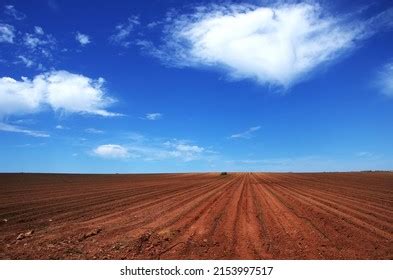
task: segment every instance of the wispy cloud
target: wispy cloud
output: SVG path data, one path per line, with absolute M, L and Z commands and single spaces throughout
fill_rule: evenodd
M 339 171 L 351 171 L 374 170 L 386 170 L 386 166 L 392 166 L 393 159 L 368 153 L 364 154 L 361 152 L 345 158 L 341 158 L 318 155 L 314 155 L 290 157 L 255 159 L 251 159 L 231 160 L 225 161 L 227 168 L 235 170 L 259 171 L 288 172 L 316 172 Z M 359 156 L 363 158 L 363 160 L 359 160 Z
M 383 94 L 389 97 L 393 97 L 393 62 L 385 64 L 380 72 L 379 70 L 379 72 L 376 83 L 380 90 Z
M 6 5 L 4 8 L 4 13 L 7 15 L 12 17 L 17 20 L 22 20 L 26 18 L 26 15 L 23 13 L 19 11 L 12 5 Z
M 229 138 L 234 139 L 238 139 L 240 138 L 245 139 L 249 139 L 253 137 L 254 132 L 258 131 L 262 127 L 258 126 L 254 126 L 256 127 L 252 127 L 247 130 L 243 132 L 234 134 L 229 137 Z
M 51 71 L 36 76 L 31 80 L 25 77 L 20 81 L 7 77 L 0 78 L 0 116 L 9 115 L 20 115 L 39 112 L 46 106 L 50 106 L 55 111 L 66 113 L 71 113 L 88 114 L 104 116 L 119 116 L 120 114 L 107 111 L 106 108 L 116 101 L 112 98 L 107 96 L 103 88 L 104 79 L 100 78 L 96 80 L 85 76 L 64 71 Z
M 44 31 L 42 27 L 38 26 L 35 26 L 34 29 L 35 33 L 40 35 L 44 35 Z
M 37 121 L 34 119 L 30 119 L 31 118 L 27 119 L 20 119 L 12 121 L 10 121 L 14 124 L 16 124 L 21 125 L 19 124 L 25 125 L 29 125 L 36 124 Z
M 163 148 L 157 150 L 157 154 L 152 153 L 149 157 L 153 159 L 157 157 L 159 159 L 174 158 L 179 159 L 183 161 L 190 161 L 194 160 L 201 159 L 207 150 L 203 147 L 196 145 L 191 144 L 186 141 L 172 140 L 163 143 Z
M 51 57 L 52 53 L 51 55 L 52 50 L 54 50 L 56 45 L 56 41 L 53 35 L 49 34 L 45 34 L 44 30 L 40 27 L 35 25 L 34 29 L 34 33 L 25 33 L 24 37 L 23 38 L 24 45 L 32 52 L 36 54 L 40 54 L 44 56 L 45 57 Z
M 0 24 L 0 44 L 1 42 L 10 43 L 14 43 L 15 33 L 15 29 L 12 25 L 1 23 Z
M 307 78 L 322 66 L 326 66 L 347 54 L 363 41 L 384 28 L 393 26 L 393 8 L 366 20 L 357 19 L 358 14 L 346 15 L 329 14 L 326 8 L 312 1 L 289 4 L 279 0 L 277 4 L 268 6 L 244 4 L 215 4 L 195 8 L 193 12 L 188 14 L 173 13 L 168 15 L 166 23 L 163 28 L 164 36 L 162 44 L 158 46 L 146 40 L 137 41 L 141 47 L 160 59 L 167 65 L 177 67 L 211 68 L 226 72 L 232 79 L 255 79 L 259 84 L 276 86 L 287 88 Z
M 129 149 L 135 154 L 139 157 L 146 161 L 176 160 L 186 162 L 187 162 L 204 158 L 204 148 L 194 145 L 183 144 L 179 144 L 174 146 L 164 146 L 166 145 L 158 146 L 147 146 L 149 145 L 141 146 L 131 146 Z
M 127 158 L 134 159 L 140 159 L 144 161 L 154 161 L 173 160 L 183 162 L 187 162 L 197 160 L 209 159 L 214 153 L 210 150 L 200 146 L 191 143 L 187 141 L 178 140 L 174 139 L 163 142 L 158 142 L 146 139 L 144 136 L 142 140 L 139 138 L 130 143 L 124 144 L 109 144 L 101 145 L 92 150 L 94 154 L 110 158 L 119 158 L 123 159 Z M 120 156 L 112 156 L 112 154 L 120 154 Z
M 38 69 L 42 68 L 42 65 L 38 64 L 38 66 L 35 61 L 32 60 L 32 59 L 22 55 L 20 55 L 17 57 L 19 60 L 20 61 L 16 63 L 21 63 L 25 65 L 28 68 L 30 68 L 34 66 L 37 66 Z
M 162 24 L 164 22 L 160 21 L 153 21 L 149 23 L 145 26 L 149 29 L 152 29 Z
M 19 55 L 18 57 L 26 66 L 27 67 L 29 68 L 33 66 L 34 65 L 34 61 L 31 60 L 31 59 L 24 57 L 26 56 Z
M 147 113 L 143 119 L 154 121 L 157 120 L 162 119 L 163 115 L 164 114 L 158 113 Z
M 60 130 L 69 130 L 70 128 L 63 125 L 59 125 L 61 124 L 57 125 L 56 124 L 55 129 Z
M 87 128 L 86 130 L 85 128 L 85 132 L 93 134 L 103 134 L 104 132 L 105 131 L 94 128 Z
M 355 153 L 355 156 L 365 161 L 368 161 L 379 160 L 383 158 L 383 155 L 381 154 L 377 154 L 373 152 L 366 151 L 363 151 Z
M 120 24 L 119 24 L 115 27 L 115 31 L 113 35 L 110 36 L 109 40 L 114 44 L 119 45 L 124 47 L 128 47 L 131 43 L 129 39 L 130 33 L 134 30 L 136 26 L 140 25 L 140 21 L 138 16 L 132 16 L 127 19 L 127 22 Z
M 374 156 L 374 154 L 370 152 L 360 152 L 356 153 L 356 156 L 359 157 L 369 157 Z
M 87 45 L 87 44 L 91 43 L 90 37 L 88 35 L 80 33 L 81 32 L 77 32 L 75 36 L 75 39 L 83 46 Z
M 15 50 L 9 54 L 9 58 L 13 57 L 12 61 L 16 64 L 21 63 L 30 68 L 34 67 L 38 70 L 43 71 L 46 67 L 43 66 L 54 59 L 54 54 L 56 54 L 58 45 L 57 41 L 53 35 L 45 33 L 44 29 L 39 26 L 29 27 L 30 32 L 25 32 L 22 30 L 18 30 L 12 25 L 4 23 L 0 23 L 0 43 L 7 43 L 15 45 Z
M 131 140 L 131 141 L 138 142 L 142 142 L 146 140 L 146 138 L 143 134 L 135 132 L 132 132 L 127 134 L 127 138 Z
M 17 126 L 4 123 L 1 123 L 0 121 L 0 131 L 10 132 L 26 134 L 27 135 L 35 137 L 50 137 L 50 135 L 46 133 L 38 131 L 31 130 Z

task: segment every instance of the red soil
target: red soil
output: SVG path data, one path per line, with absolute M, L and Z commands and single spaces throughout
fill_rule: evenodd
M 216 174 L 109 175 L 0 174 L 0 259 L 393 259 L 393 172 L 365 172 L 361 173 L 321 173 L 317 174 L 283 173 L 240 173 L 223 176 Z

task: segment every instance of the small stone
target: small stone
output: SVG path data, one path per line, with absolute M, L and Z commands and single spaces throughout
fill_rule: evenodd
M 51 222 L 54 220 L 50 219 L 47 221 Z
M 207 239 L 203 239 L 203 242 L 207 243 L 209 241 Z
M 88 238 L 96 235 L 100 233 L 102 230 L 103 229 L 99 228 L 97 229 L 96 229 L 87 233 L 83 234 L 79 239 L 80 242 Z
M 31 237 L 34 232 L 34 230 L 30 230 L 25 233 L 21 233 L 17 236 L 17 240 L 21 240 L 26 238 L 27 237 Z
M 1 220 L 6 223 L 9 221 L 6 219 Z
M 17 236 L 17 240 L 21 240 L 25 238 L 25 235 L 22 233 L 21 233 Z

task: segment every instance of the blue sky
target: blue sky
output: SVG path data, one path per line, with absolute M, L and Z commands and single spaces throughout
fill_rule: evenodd
M 78 172 L 99 173 L 123 172 L 250 171 L 332 171 L 393 169 L 393 3 L 387 1 L 255 1 L 98 1 L 93 5 L 88 1 L 0 1 L 0 172 Z

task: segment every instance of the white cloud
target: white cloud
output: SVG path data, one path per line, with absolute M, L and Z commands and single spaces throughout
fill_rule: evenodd
M 18 124 L 29 125 L 36 124 L 36 120 L 32 119 L 20 119 L 12 121 L 13 124 Z
M 149 29 L 152 29 L 160 25 L 161 24 L 163 23 L 160 21 L 153 21 L 149 23 L 145 26 Z
M 91 43 L 90 38 L 88 35 L 80 33 L 81 32 L 77 32 L 76 36 L 75 37 L 76 40 L 83 46 L 88 44 Z
M 204 150 L 204 148 L 194 145 L 178 144 L 174 146 L 177 151 L 183 152 L 198 153 L 205 151 Z
M 133 153 L 144 159 L 148 161 L 153 161 L 168 160 L 173 159 L 186 162 L 196 160 L 202 159 L 206 159 L 211 152 L 211 151 L 199 146 L 188 143 L 188 141 L 180 141 L 175 139 L 161 143 L 146 143 L 143 145 L 133 145 L 128 148 L 133 151 Z
M 374 156 L 374 153 L 368 152 L 359 152 L 355 154 L 357 157 L 370 157 Z
M 61 125 L 57 125 L 56 124 L 55 129 L 62 130 L 68 130 L 71 128 Z
M 23 76 L 22 81 L 17 81 L 9 77 L 2 77 L 0 80 L 0 116 L 9 115 L 21 115 L 30 113 L 34 113 L 40 110 L 44 98 L 43 93 L 45 90 L 45 84 L 41 80 L 37 80 L 31 81 L 24 77 Z
M 44 33 L 44 32 L 43 28 L 39 26 L 35 26 L 34 29 L 35 33 L 41 35 L 45 34 Z
M 91 79 L 82 75 L 74 74 L 64 71 L 58 71 L 56 72 L 51 72 L 42 78 L 46 78 L 47 88 L 47 101 L 54 110 L 63 110 L 72 113 L 82 113 L 95 114 L 103 116 L 115 116 L 120 114 L 108 112 L 104 108 L 113 103 L 113 99 L 106 96 L 103 87 L 104 79 L 100 78 L 96 80 Z
M 55 41 L 53 37 L 49 35 L 47 36 L 40 36 L 43 34 L 35 33 L 37 34 L 26 33 L 24 38 L 24 42 L 26 46 L 32 49 L 38 49 L 39 47 L 46 46 L 52 47 L 55 43 Z
M 129 41 L 129 37 L 131 33 L 135 28 L 136 26 L 140 25 L 139 17 L 137 16 L 133 16 L 129 17 L 126 23 L 120 24 L 115 27 L 115 32 L 109 39 L 112 43 L 123 46 L 123 47 L 127 47 L 132 43 Z
M 33 67 L 40 71 L 45 70 L 45 67 L 40 63 L 38 63 L 32 59 L 32 56 L 34 57 L 34 55 L 31 56 L 19 55 L 17 57 L 18 61 L 15 62 L 15 64 L 24 64 L 27 68 L 31 68 Z
M 93 154 L 108 158 L 126 158 L 141 159 L 145 161 L 153 161 L 174 160 L 183 162 L 187 162 L 195 160 L 209 159 L 212 156 L 213 152 L 205 148 L 192 144 L 187 141 L 182 141 L 174 139 L 163 143 L 150 139 L 145 138 L 143 135 L 138 134 L 138 139 L 131 139 L 132 143 L 124 145 L 107 144 L 99 146 L 93 149 Z
M 160 113 L 149 113 L 145 115 L 145 119 L 155 121 L 153 120 L 158 120 L 162 118 L 164 116 Z
M 19 55 L 18 57 L 22 63 L 26 65 L 26 67 L 30 68 L 31 67 L 35 65 L 35 62 L 32 60 L 22 55 Z
M 95 80 L 79 74 L 75 74 L 65 71 L 51 71 L 36 76 L 31 80 L 24 77 L 19 81 L 9 77 L 4 77 L 0 78 L 0 116 L 9 115 L 21 115 L 41 111 L 46 105 L 57 111 L 67 113 L 91 114 L 105 116 L 117 116 L 121 114 L 109 112 L 105 108 L 112 104 L 114 100 L 106 95 L 103 87 L 104 81 L 103 77 Z
M 135 132 L 130 132 L 132 133 L 128 133 L 127 138 L 131 140 L 131 141 L 138 142 L 142 142 L 146 140 L 146 137 L 143 135 L 139 133 Z
M 392 63 L 385 64 L 383 68 L 379 73 L 377 80 L 377 85 L 382 93 L 387 96 L 392 97 L 393 97 L 393 61 Z
M 56 43 L 56 41 L 54 37 L 50 34 L 45 34 L 44 30 L 40 27 L 35 25 L 34 29 L 34 33 L 26 33 L 23 38 L 23 42 L 26 47 L 32 52 L 41 54 L 46 57 L 51 57 L 51 51 L 55 49 Z
M 41 44 L 42 45 L 44 44 L 41 40 L 33 35 L 34 34 L 27 33 L 24 38 L 25 45 L 32 49 L 34 49 L 39 45 Z
M 356 43 L 372 35 L 384 26 L 393 24 L 387 24 L 393 19 L 391 10 L 365 21 L 351 19 L 347 16 L 330 15 L 319 5 L 311 0 L 304 3 L 288 4 L 278 1 L 276 5 L 266 6 L 260 6 L 244 4 L 233 4 L 213 5 L 196 8 L 194 13 L 182 15 L 175 14 L 168 17 L 168 22 L 164 28 L 164 44 L 157 49 L 151 42 L 140 40 L 139 45 L 161 59 L 170 66 L 185 67 L 212 67 L 220 69 L 228 73 L 231 78 L 238 79 L 252 78 L 261 84 L 277 86 L 287 88 L 305 78 L 320 67 L 334 61 L 338 58 L 352 50 Z
M 12 5 L 7 5 L 6 4 L 4 13 L 12 17 L 17 20 L 22 20 L 26 18 L 26 15 L 24 13 L 17 11 L 15 7 Z
M 103 131 L 98 129 L 92 128 L 88 128 L 84 130 L 86 131 L 85 132 L 93 134 L 102 134 L 105 132 Z
M 256 127 L 252 127 L 247 130 L 243 132 L 231 135 L 229 138 L 234 139 L 242 138 L 245 139 L 249 139 L 253 137 L 253 133 L 257 131 L 262 127 L 258 126 L 254 126 Z
M 93 152 L 96 155 L 104 158 L 113 159 L 124 159 L 130 157 L 130 155 L 127 149 L 127 148 L 124 147 L 120 145 L 114 144 L 104 144 L 106 145 L 101 145 L 94 149 Z
M 49 34 L 45 34 L 44 30 L 39 26 L 34 26 L 32 33 L 24 33 L 15 29 L 12 25 L 0 23 L 0 43 L 6 43 L 15 44 L 14 52 L 9 54 L 14 57 L 13 63 L 23 63 L 29 68 L 33 67 L 41 71 L 45 70 L 43 63 L 47 60 L 53 60 L 54 58 L 53 52 L 56 52 L 56 41 L 53 35 Z
M 15 31 L 14 27 L 8 24 L 6 24 L 0 23 L 0 43 L 2 42 L 9 43 L 13 43 L 14 41 L 15 35 Z
M 37 137 L 50 137 L 50 135 L 46 133 L 43 132 L 26 129 L 21 127 L 0 122 L 0 131 L 11 132 L 18 133 L 22 133 L 30 136 Z

